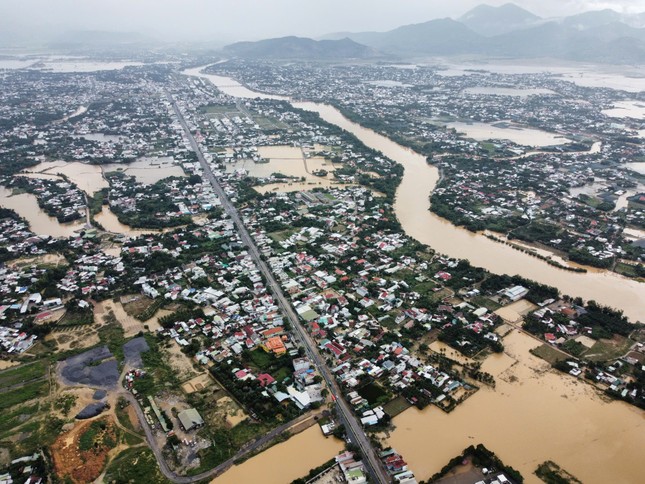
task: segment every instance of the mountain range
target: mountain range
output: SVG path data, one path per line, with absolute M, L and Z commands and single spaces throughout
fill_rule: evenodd
M 377 54 L 373 48 L 356 42 L 348 38 L 329 40 L 315 40 L 308 38 L 291 36 L 264 40 L 253 42 L 239 42 L 223 47 L 224 54 L 250 58 L 285 59 L 300 59 L 321 60 L 371 57 Z
M 551 19 L 542 18 L 512 3 L 497 7 L 480 5 L 457 19 L 437 19 L 422 23 L 403 26 L 386 32 L 346 32 L 328 35 L 321 40 L 291 37 L 233 44 L 225 48 L 226 54 L 244 57 L 286 59 L 300 58 L 313 60 L 329 59 L 367 58 L 379 55 L 403 57 L 469 55 L 501 58 L 554 58 L 575 61 L 630 64 L 645 62 L 645 14 L 624 15 L 609 9 L 589 12 L 567 17 Z

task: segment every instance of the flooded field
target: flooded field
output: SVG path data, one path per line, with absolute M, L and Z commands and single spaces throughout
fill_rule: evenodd
M 129 236 L 134 237 L 141 235 L 147 235 L 153 233 L 157 233 L 160 231 L 149 229 L 151 230 L 139 229 L 133 228 L 120 222 L 117 217 L 105 204 L 102 208 L 101 212 L 94 216 L 94 220 L 99 223 L 106 231 Z
M 112 135 L 101 133 L 86 133 L 88 134 L 73 135 L 70 137 L 77 138 L 81 138 L 90 141 L 95 141 L 105 143 L 116 143 L 121 141 L 123 137 L 116 135 Z
M 42 175 L 46 178 L 61 174 L 66 176 L 71 182 L 75 184 L 82 190 L 89 195 L 91 195 L 100 190 L 109 186 L 106 180 L 104 179 L 103 174 L 99 165 L 94 165 L 78 162 L 68 162 L 60 160 L 56 161 L 43 162 L 24 171 L 32 176 L 38 176 Z
M 75 235 L 77 231 L 82 230 L 85 226 L 83 218 L 70 223 L 62 224 L 55 218 L 49 216 L 41 210 L 34 195 L 27 193 L 23 193 L 16 195 L 12 195 L 12 190 L 0 185 L 0 206 L 7 208 L 12 209 L 22 217 L 26 219 L 29 224 L 31 231 L 38 235 L 48 235 L 54 237 L 67 237 Z
M 372 81 L 367 81 L 366 84 L 371 85 L 378 87 L 413 87 L 409 84 L 406 84 L 399 81 L 389 80 L 376 80 Z
M 138 182 L 148 184 L 153 184 L 167 177 L 181 177 L 185 176 L 184 172 L 180 165 L 174 164 L 172 157 L 142 157 L 131 163 L 114 163 L 101 165 L 103 173 L 107 173 L 111 171 L 121 171 L 135 178 Z
M 503 74 L 526 74 L 549 73 L 560 78 L 565 81 L 572 82 L 580 86 L 587 87 L 609 88 L 631 92 L 642 92 L 645 79 L 645 71 L 642 66 L 613 66 L 563 63 L 551 60 L 548 64 L 537 61 L 522 61 L 519 65 L 516 60 L 505 63 L 501 62 L 461 63 L 443 63 L 447 69 L 438 72 L 444 76 L 457 76 L 473 74 L 479 70 Z
M 251 160 L 242 160 L 226 165 L 226 171 L 231 172 L 242 169 L 247 171 L 250 176 L 263 178 L 278 173 L 292 177 L 304 178 L 304 181 L 294 181 L 264 185 L 255 189 L 262 194 L 271 191 L 287 192 L 304 190 L 319 187 L 339 186 L 339 184 L 333 177 L 334 166 L 332 162 L 322 157 L 306 157 L 300 147 L 286 146 L 263 146 L 258 148 L 258 152 L 261 157 L 268 159 L 268 163 L 257 163 Z M 314 175 L 313 172 L 321 169 L 330 173 L 323 177 Z
M 94 165 L 78 162 L 53 161 L 43 162 L 21 173 L 22 176 L 55 180 L 62 180 L 60 175 L 64 175 L 88 195 L 92 195 L 97 191 L 110 187 L 103 174 L 112 171 L 120 170 L 135 177 L 139 182 L 150 184 L 170 176 L 185 176 L 181 167 L 172 163 L 172 157 L 145 157 L 129 164 L 123 164 L 115 163 L 103 165 Z M 66 224 L 62 225 L 55 219 L 48 216 L 39 209 L 32 209 L 38 205 L 35 196 L 28 194 L 19 195 L 19 199 L 5 201 L 6 195 L 0 190 L 0 205 L 15 209 L 18 213 L 44 231 L 36 232 L 56 236 L 68 236 L 85 225 L 79 222 L 70 225 Z M 110 232 L 132 236 L 145 235 L 159 231 L 155 230 L 136 229 L 121 223 L 108 206 L 103 206 L 101 212 L 95 215 L 94 219 Z M 29 207 L 22 207 L 22 201 L 31 196 L 34 201 L 27 202 Z M 51 224 L 60 225 L 60 229 Z M 70 231 L 67 227 L 73 227 Z
M 237 466 L 233 467 L 221 476 L 210 482 L 214 484 L 232 484 L 261 482 L 265 484 L 284 484 L 307 474 L 309 470 L 322 464 L 343 450 L 344 446 L 341 441 L 332 437 L 325 438 L 317 424 L 292 437 L 285 442 L 278 444 Z
M 533 95 L 553 95 L 557 93 L 549 89 L 543 89 L 539 88 L 531 89 L 524 89 L 501 87 L 474 87 L 465 89 L 463 92 L 467 94 L 484 95 L 493 95 L 519 97 L 527 97 Z
M 645 163 L 641 162 L 632 162 L 628 163 L 625 163 L 623 166 L 631 170 L 641 174 L 645 176 Z
M 511 125 L 503 126 L 499 122 L 497 125 L 478 122 L 453 122 L 445 124 L 447 127 L 455 129 L 458 133 L 464 133 L 466 137 L 481 141 L 496 139 L 502 139 L 511 141 L 521 145 L 538 147 L 543 146 L 562 145 L 570 142 L 570 140 L 560 135 L 530 128 L 515 127 Z
M 645 102 L 631 101 L 624 101 L 620 102 L 615 102 L 613 108 L 604 110 L 601 112 L 608 116 L 616 118 L 632 118 L 641 120 L 645 119 Z
M 144 64 L 140 62 L 134 62 L 128 61 L 122 62 L 114 61 L 108 62 L 75 60 L 73 61 L 67 61 L 45 62 L 40 69 L 58 73 L 72 73 L 77 72 L 81 73 L 111 70 L 119 70 L 131 66 L 143 66 Z
M 434 407 L 428 407 L 422 411 L 412 408 L 393 419 L 396 429 L 387 443 L 402 453 L 417 477 L 426 479 L 439 470 L 451 459 L 469 445 L 481 443 L 496 453 L 505 463 L 518 469 L 529 483 L 542 482 L 532 474 L 540 462 L 551 459 L 584 482 L 640 483 L 645 472 L 645 463 L 641 456 L 645 443 L 645 421 L 642 411 L 621 402 L 607 403 L 589 386 L 571 377 L 559 375 L 544 361 L 530 354 L 528 350 L 541 344 L 528 336 L 516 331 L 505 338 L 506 354 L 490 356 L 481 369 L 493 374 L 498 382 L 495 390 L 483 388 L 449 415 Z

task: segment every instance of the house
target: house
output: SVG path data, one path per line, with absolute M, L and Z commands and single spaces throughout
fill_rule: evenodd
M 518 285 L 507 289 L 503 291 L 503 296 L 508 298 L 511 301 L 516 301 L 528 294 L 528 289 L 522 286 Z
M 275 382 L 276 381 L 270 374 L 266 373 L 262 373 L 257 376 L 257 379 L 260 383 L 261 387 L 264 387 L 269 385 Z
M 182 427 L 185 431 L 189 431 L 195 428 L 199 428 L 204 425 L 204 421 L 196 409 L 192 408 L 179 412 L 177 416 L 179 420 Z
M 280 355 L 285 354 L 287 350 L 282 340 L 278 335 L 274 337 L 270 338 L 261 346 L 268 352 L 272 352 L 276 354 L 276 355 Z
M 146 283 L 142 284 L 142 290 L 143 294 L 150 298 L 154 299 L 159 296 L 159 292 L 154 288 Z

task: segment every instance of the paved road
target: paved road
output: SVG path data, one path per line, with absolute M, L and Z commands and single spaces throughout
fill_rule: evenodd
M 211 185 L 221 201 L 223 208 L 232 219 L 244 244 L 248 247 L 248 251 L 265 277 L 268 285 L 282 311 L 287 317 L 298 338 L 303 345 L 308 356 L 318 369 L 325 380 L 333 395 L 337 406 L 337 412 L 345 427 L 347 435 L 352 442 L 359 447 L 364 457 L 364 464 L 372 482 L 387 483 L 392 481 L 383 469 L 372 445 L 359 422 L 343 398 L 338 384 L 318 351 L 317 346 L 306 330 L 301 324 L 300 320 L 290 303 L 283 294 L 282 289 L 268 266 L 260 256 L 260 252 L 243 223 L 235 207 L 230 201 L 210 168 L 190 130 L 184 117 L 175 101 L 169 96 L 170 101 L 177 116 L 185 132 L 203 170 L 204 175 Z
M 145 416 L 134 396 L 129 391 L 119 391 L 118 396 L 122 396 L 127 399 L 134 408 L 145 434 L 150 447 L 157 460 L 161 471 L 166 478 L 173 482 L 183 484 L 189 484 L 216 477 L 223 473 L 234 465 L 235 461 L 259 449 L 268 444 L 282 434 L 295 425 L 311 417 L 311 415 L 307 414 L 301 416 L 272 430 L 268 433 L 257 439 L 246 444 L 233 456 L 216 467 L 197 475 L 191 476 L 185 476 L 179 475 L 172 471 L 167 464 L 162 454 L 161 448 L 157 444 L 155 436 L 146 421 Z

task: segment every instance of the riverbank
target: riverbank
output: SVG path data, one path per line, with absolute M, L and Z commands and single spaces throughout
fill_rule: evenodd
M 554 267 L 541 260 L 458 227 L 429 211 L 428 196 L 439 180 L 439 171 L 436 166 L 428 164 L 426 157 L 348 119 L 337 109 L 330 105 L 310 102 L 292 102 L 293 107 L 317 113 L 323 120 L 349 132 L 366 146 L 382 153 L 404 167 L 404 174 L 397 190 L 394 208 L 402 227 L 407 235 L 448 256 L 468 260 L 473 264 L 497 274 L 515 274 L 545 284 L 555 286 L 564 294 L 581 297 L 586 300 L 594 300 L 602 304 L 621 309 L 632 321 L 645 320 L 645 312 L 641 303 L 645 298 L 645 285 L 614 273 L 602 272 L 575 273 Z M 184 70 L 183 74 L 208 79 L 224 93 L 235 97 L 271 99 L 291 102 L 287 97 L 263 94 L 252 91 L 231 78 L 200 72 L 205 66 Z

